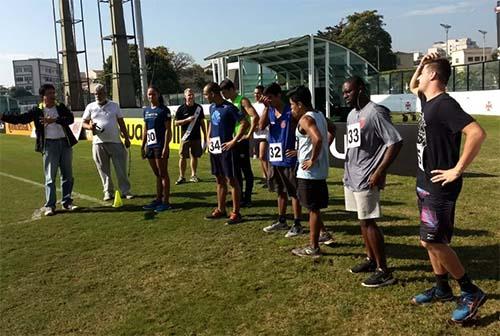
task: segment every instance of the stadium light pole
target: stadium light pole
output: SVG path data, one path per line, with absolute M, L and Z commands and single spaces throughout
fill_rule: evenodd
M 451 27 L 451 25 L 441 23 L 440 26 L 442 26 L 445 30 L 446 46 L 446 57 L 448 60 L 448 34 L 449 30 Z
M 478 30 L 483 36 L 483 62 L 486 61 L 485 54 L 485 37 L 487 33 L 487 31 L 482 30 Z

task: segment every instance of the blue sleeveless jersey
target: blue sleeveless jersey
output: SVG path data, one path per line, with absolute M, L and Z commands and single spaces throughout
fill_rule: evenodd
M 269 144 L 276 143 L 280 143 L 283 150 L 283 157 L 282 161 L 270 162 L 273 166 L 291 167 L 295 167 L 297 161 L 296 157 L 288 158 L 285 156 L 286 150 L 295 150 L 295 139 L 294 130 L 292 126 L 292 113 L 289 105 L 285 105 L 283 111 L 283 112 L 278 119 L 275 115 L 275 110 L 273 107 L 269 107 L 268 117 L 269 115 L 269 131 L 268 140 Z

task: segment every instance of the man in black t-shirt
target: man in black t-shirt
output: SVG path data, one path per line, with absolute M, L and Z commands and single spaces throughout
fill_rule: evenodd
M 452 315 L 451 321 L 461 324 L 474 318 L 478 309 L 486 300 L 485 293 L 472 283 L 454 250 L 449 246 L 453 232 L 455 207 L 462 185 L 462 174 L 478 153 L 486 135 L 483 129 L 471 116 L 464 112 L 458 103 L 446 93 L 446 86 L 451 73 L 451 67 L 448 60 L 441 58 L 437 53 L 425 55 L 411 80 L 409 89 L 421 99 L 422 112 L 417 139 L 417 193 L 420 216 L 420 242 L 427 250 L 436 279 L 436 285 L 413 298 L 412 304 L 425 304 L 437 301 L 450 301 L 454 299 L 451 287 L 448 283 L 448 273 L 458 282 L 462 291 L 457 307 Z M 466 137 L 463 152 L 460 156 L 460 149 L 462 132 Z
M 190 182 L 199 182 L 199 179 L 196 174 L 198 159 L 202 155 L 203 151 L 201 140 L 202 139 L 200 129 L 203 133 L 203 139 L 207 138 L 205 119 L 202 106 L 195 103 L 193 91 L 189 88 L 184 90 L 185 100 L 185 104 L 179 106 L 175 115 L 175 126 L 181 126 L 181 142 L 179 150 L 180 159 L 179 160 L 179 168 L 180 174 L 176 184 L 177 185 L 187 182 L 184 176 L 186 168 L 186 159 L 190 158 L 191 174 Z

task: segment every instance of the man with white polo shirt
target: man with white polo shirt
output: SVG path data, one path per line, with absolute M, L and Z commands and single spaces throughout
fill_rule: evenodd
M 83 128 L 93 131 L 93 143 L 92 152 L 95 163 L 103 185 L 104 196 L 103 200 L 107 201 L 112 199 L 115 193 L 111 175 L 110 161 L 112 161 L 118 181 L 118 185 L 122 196 L 128 199 L 134 198 L 130 191 L 130 184 L 127 173 L 127 152 L 126 148 L 130 148 L 130 139 L 124 122 L 123 115 L 118 104 L 107 99 L 105 87 L 101 84 L 95 86 L 95 97 L 96 101 L 88 104 L 83 115 Z M 120 138 L 120 131 L 125 139 L 125 146 L 122 142 Z
M 347 211 L 357 212 L 367 256 L 366 260 L 350 269 L 350 273 L 374 272 L 361 284 L 366 287 L 378 287 L 391 284 L 396 282 L 387 266 L 383 233 L 377 225 L 375 220 L 381 217 L 380 200 L 380 190 L 384 189 L 387 170 L 398 154 L 403 144 L 402 138 L 390 120 L 390 112 L 387 108 L 371 102 L 364 82 L 360 77 L 354 76 L 347 80 L 343 86 L 343 96 L 346 103 L 352 109 L 347 118 L 347 148 L 345 164 L 344 181 L 345 206 Z

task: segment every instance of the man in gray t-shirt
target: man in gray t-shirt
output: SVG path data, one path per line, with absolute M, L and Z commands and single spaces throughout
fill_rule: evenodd
M 348 106 L 353 108 L 347 119 L 346 131 L 347 135 L 346 143 L 347 147 L 344 178 L 345 207 L 347 211 L 357 212 L 368 260 L 350 269 L 351 273 L 368 272 L 375 272 L 361 284 L 366 287 L 378 287 L 391 284 L 396 281 L 387 267 L 383 234 L 374 220 L 381 217 L 379 190 L 384 188 L 387 169 L 396 157 L 402 146 L 402 138 L 391 122 L 390 117 L 390 111 L 386 108 L 371 102 L 366 91 L 366 85 L 360 77 L 352 77 L 343 84 L 343 96 Z

